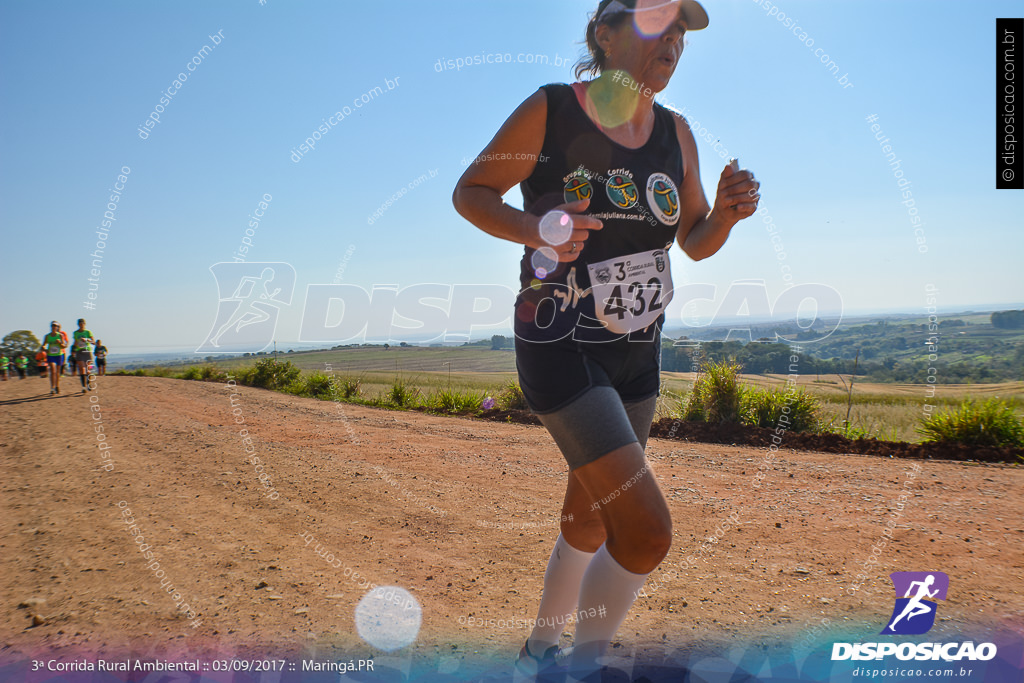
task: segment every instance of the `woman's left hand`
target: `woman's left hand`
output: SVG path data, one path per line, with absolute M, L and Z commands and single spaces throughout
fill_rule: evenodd
M 717 190 L 714 211 L 730 222 L 734 223 L 753 215 L 757 209 L 758 202 L 760 198 L 759 190 L 760 185 L 750 170 L 733 171 L 730 166 L 726 165 L 721 175 Z

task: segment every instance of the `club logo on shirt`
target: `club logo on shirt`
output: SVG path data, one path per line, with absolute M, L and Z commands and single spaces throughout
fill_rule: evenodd
M 670 177 L 663 173 L 655 173 L 649 177 L 646 187 L 647 199 L 653 213 L 664 225 L 675 225 L 679 219 L 679 198 L 676 186 Z
M 655 261 L 656 270 L 660 273 L 664 271 L 665 267 L 665 257 L 663 251 L 655 251 L 653 254 Z
M 606 186 L 607 195 L 614 206 L 621 209 L 629 209 L 636 205 L 638 198 L 638 190 L 633 180 L 632 173 L 625 169 L 616 169 L 609 172 L 609 177 Z
M 593 194 L 593 188 L 589 179 L 585 173 L 578 172 L 569 178 L 565 185 L 563 194 L 565 203 L 572 202 L 591 198 Z

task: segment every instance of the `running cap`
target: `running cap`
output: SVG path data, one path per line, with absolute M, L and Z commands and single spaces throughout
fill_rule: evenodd
M 601 20 L 623 12 L 643 12 L 662 9 L 671 6 L 678 7 L 687 23 L 688 31 L 700 30 L 708 27 L 709 23 L 708 15 L 702 5 L 695 0 L 602 0 L 597 11 L 597 19 Z
M 56 321 L 51 321 L 51 326 L 55 325 L 57 326 L 61 325 Z

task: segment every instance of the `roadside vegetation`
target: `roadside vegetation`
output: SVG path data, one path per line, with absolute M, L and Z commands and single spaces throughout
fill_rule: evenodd
M 509 381 L 490 390 L 476 390 L 453 386 L 427 388 L 408 378 L 396 377 L 380 391 L 373 393 L 366 392 L 363 378 L 356 376 L 344 376 L 319 371 L 303 372 L 289 361 L 277 361 L 273 358 L 262 358 L 252 366 L 229 369 L 212 366 L 192 366 L 180 371 L 161 367 L 116 372 L 112 375 L 160 377 L 188 380 L 225 383 L 231 380 L 240 385 L 279 391 L 296 396 L 395 409 L 419 409 L 428 412 L 443 414 L 474 415 L 491 409 L 508 410 L 526 410 L 527 406 L 517 382 Z
M 1024 423 L 1020 416 L 1020 401 L 998 398 L 932 399 L 935 410 L 924 415 L 920 396 L 883 396 L 857 395 L 854 390 L 822 396 L 796 385 L 762 386 L 745 381 L 736 362 L 705 360 L 692 384 L 681 391 L 665 386 L 657 416 L 724 425 L 744 425 L 806 433 L 836 433 L 851 438 L 875 438 L 889 441 L 962 443 L 971 445 L 1024 447 Z M 420 410 L 436 414 L 477 415 L 490 410 L 529 410 L 520 387 L 514 379 L 488 383 L 478 377 L 465 384 L 457 374 L 455 383 L 445 382 L 445 375 L 394 376 L 388 381 L 367 382 L 367 376 L 301 370 L 288 360 L 279 361 L 267 356 L 246 367 L 193 366 L 180 370 L 163 367 L 111 373 L 224 383 L 231 379 L 241 385 L 280 391 L 297 396 L 400 410 Z

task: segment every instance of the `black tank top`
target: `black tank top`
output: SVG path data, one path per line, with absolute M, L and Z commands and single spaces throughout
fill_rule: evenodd
M 654 107 L 655 121 L 649 141 L 637 150 L 624 147 L 608 138 L 584 112 L 571 85 L 553 84 L 542 87 L 547 96 L 547 121 L 542 153 L 531 176 L 520 184 L 526 211 L 539 217 L 563 203 L 590 197 L 587 215 L 602 219 L 603 229 L 591 232 L 577 260 L 560 264 L 541 278 L 535 270 L 534 249 L 527 246 L 521 263 L 520 292 L 516 299 L 514 329 L 518 338 L 530 341 L 554 341 L 568 336 L 579 341 L 607 341 L 623 337 L 604 329 L 597 319 L 587 264 L 644 251 L 670 248 L 675 238 L 680 212 L 678 189 L 683 181 L 683 162 L 672 113 L 657 103 Z M 663 327 L 664 314 L 647 331 Z

